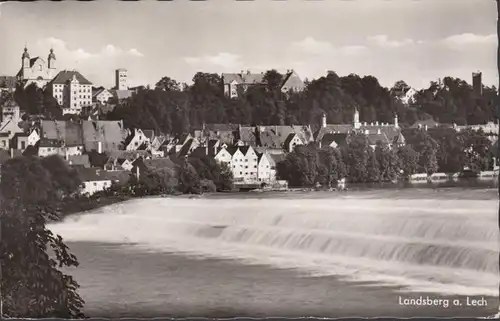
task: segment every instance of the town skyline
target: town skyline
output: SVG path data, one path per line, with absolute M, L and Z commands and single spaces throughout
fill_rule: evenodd
M 488 86 L 497 85 L 496 54 L 497 39 L 495 3 L 481 0 L 405 1 L 398 2 L 376 1 L 309 2 L 301 1 L 271 2 L 238 2 L 227 0 L 214 0 L 205 2 L 142 2 L 138 3 L 110 2 L 61 2 L 7 3 L 0 7 L 0 32 L 0 42 L 8 44 L 0 54 L 0 75 L 15 75 L 21 67 L 21 54 L 26 44 L 32 57 L 40 56 L 45 60 L 52 47 L 57 58 L 57 70 L 78 70 L 95 85 L 112 86 L 114 82 L 114 68 L 128 68 L 130 85 L 153 85 L 165 75 L 181 82 L 189 83 L 196 72 L 227 73 L 249 70 L 259 72 L 275 69 L 282 72 L 293 68 L 302 79 L 314 79 L 325 75 L 330 69 L 342 76 L 352 73 L 375 76 L 383 86 L 390 87 L 398 80 L 403 80 L 416 89 L 427 87 L 430 82 L 446 76 L 457 77 L 471 83 L 471 73 L 480 70 L 483 75 L 483 83 Z

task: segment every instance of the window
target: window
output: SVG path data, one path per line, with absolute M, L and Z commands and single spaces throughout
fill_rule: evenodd
M 248 159 L 245 159 L 245 162 L 248 162 Z
M 241 170 L 240 172 L 240 176 L 242 174 Z
M 257 168 L 257 165 L 254 165 L 254 168 Z
M 245 168 L 248 168 L 248 166 L 245 166 Z
M 2 141 L 2 146 L 5 147 L 6 147 L 6 141 Z
M 95 182 L 92 184 L 95 186 L 97 186 L 97 183 Z
M 21 149 L 25 149 L 26 147 L 26 142 L 22 141 L 21 144 Z

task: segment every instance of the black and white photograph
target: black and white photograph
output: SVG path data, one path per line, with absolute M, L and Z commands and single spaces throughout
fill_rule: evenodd
M 373 317 L 499 317 L 499 183 L 498 111 L 500 3 L 494 0 L 307 0 L 107 1 L 73 1 L 0 2 L 0 318 L 152 318 L 315 317 L 322 318 Z

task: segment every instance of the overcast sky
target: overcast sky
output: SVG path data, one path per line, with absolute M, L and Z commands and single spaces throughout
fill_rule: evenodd
M 39 55 L 46 59 L 50 48 L 54 48 L 59 69 L 76 69 L 96 85 L 113 86 L 113 70 L 120 67 L 128 69 L 131 85 L 153 84 L 163 76 L 169 76 L 181 82 L 190 82 L 196 71 L 213 72 L 237 72 L 248 69 L 257 72 L 273 68 L 283 71 L 294 68 L 302 78 L 315 78 L 325 75 L 327 70 L 333 70 L 342 76 L 351 73 L 376 76 L 384 86 L 391 86 L 396 81 L 402 79 L 415 88 L 427 87 L 430 81 L 447 76 L 459 77 L 470 83 L 472 71 L 482 70 L 485 85 L 496 85 L 498 81 L 496 65 L 496 4 L 494 0 L 336 0 L 315 1 L 295 0 L 280 1 L 260 0 L 240 2 L 232 0 L 187 1 L 178 0 L 169 2 L 146 1 L 136 2 L 101 1 L 89 2 L 64 1 L 60 2 L 5 3 L 0 6 L 0 75 L 15 75 L 20 68 L 23 49 L 26 42 L 32 58 Z

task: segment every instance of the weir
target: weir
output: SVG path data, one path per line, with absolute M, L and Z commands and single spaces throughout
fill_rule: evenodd
M 137 200 L 100 209 L 99 213 L 76 216 L 50 227 L 69 241 L 92 241 L 137 244 L 136 250 L 179 252 L 208 256 L 245 260 L 246 264 L 269 264 L 284 268 L 294 268 L 315 274 L 344 276 L 364 281 L 391 282 L 421 290 L 470 294 L 496 295 L 498 283 L 498 229 L 496 225 L 496 209 L 494 200 L 384 199 L 216 199 L 161 199 Z

